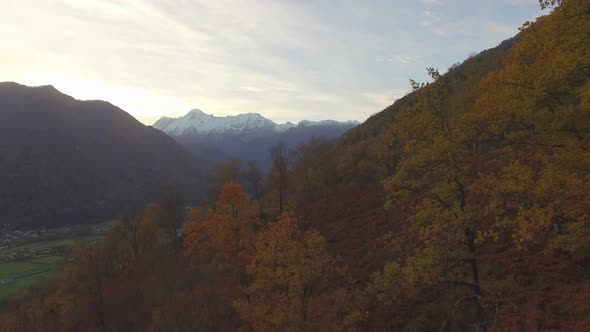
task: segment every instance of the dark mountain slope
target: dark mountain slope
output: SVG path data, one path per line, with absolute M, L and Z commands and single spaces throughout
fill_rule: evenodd
M 166 181 L 182 182 L 186 188 L 196 184 L 198 174 L 195 163 L 182 147 L 162 132 L 140 123 L 126 112 L 104 101 L 79 101 L 61 93 L 51 86 L 28 87 L 13 83 L 0 83 L 0 223 L 24 225 L 56 225 L 73 222 L 78 223 L 111 216 L 123 208 L 143 204 L 155 194 L 162 183 Z
M 370 304 L 370 321 L 387 321 L 387 330 L 476 330 L 486 323 L 488 330 L 586 330 L 590 323 L 590 312 L 584 304 L 590 297 L 587 287 L 589 242 L 588 195 L 590 136 L 590 65 L 588 36 L 590 8 L 587 1 L 571 0 L 527 28 L 516 37 L 452 67 L 434 83 L 406 96 L 346 134 L 321 156 L 327 177 L 314 179 L 328 188 L 320 199 L 316 193 L 300 193 L 299 212 L 311 226 L 318 227 L 359 278 L 370 279 L 376 262 L 391 261 L 390 270 L 381 270 L 369 287 L 377 287 L 376 302 Z M 480 277 L 473 280 L 473 252 L 467 254 L 468 235 L 478 231 L 475 242 Z M 481 302 L 461 303 L 462 299 L 474 296 Z M 385 210 L 387 196 L 393 210 Z M 467 287 L 457 285 L 467 279 Z
M 380 182 L 386 175 L 391 175 L 392 169 L 385 169 L 394 163 L 389 155 L 393 150 L 391 135 L 391 129 L 395 114 L 404 108 L 414 105 L 418 100 L 417 94 L 412 92 L 397 100 L 393 104 L 381 111 L 373 115 L 360 125 L 346 132 L 336 143 L 332 154 L 326 155 L 325 158 L 337 160 L 342 164 L 347 164 L 339 174 L 339 178 L 344 184 L 350 181 L 361 182 Z M 504 41 L 496 47 L 483 51 L 459 64 L 453 65 L 442 79 L 447 80 L 453 80 L 458 86 L 454 89 L 462 95 L 468 96 L 465 100 L 473 100 L 477 93 L 478 84 L 486 75 L 501 68 L 503 60 L 509 50 L 522 36 L 518 35 L 510 39 Z M 370 171 L 361 167 L 368 164 L 372 164 Z
M 503 59 L 512 46 L 523 37 L 519 34 L 502 42 L 498 46 L 483 51 L 469 58 L 461 63 L 457 63 L 450 68 L 447 75 L 447 79 L 451 76 L 462 79 L 464 87 L 473 86 L 473 83 L 479 81 L 486 75 L 501 68 Z M 417 99 L 416 93 L 410 93 L 405 96 L 397 100 L 390 106 L 368 118 L 365 122 L 346 133 L 339 142 L 344 145 L 354 144 L 363 140 L 369 137 L 381 134 L 391 126 L 391 122 L 395 113 L 402 108 L 414 104 Z
M 327 153 L 316 157 L 322 161 L 315 163 L 326 168 L 325 177 L 317 180 L 330 189 L 319 199 L 316 192 L 298 196 L 303 198 L 299 204 L 299 213 L 314 227 L 318 228 L 330 241 L 334 250 L 346 260 L 355 277 L 365 279 L 390 255 L 385 248 L 386 244 L 382 235 L 392 231 L 399 231 L 403 226 L 399 221 L 399 210 L 385 210 L 385 195 L 382 180 L 394 173 L 401 154 L 399 144 L 393 138 L 392 127 L 397 113 L 406 108 L 415 105 L 419 100 L 417 93 L 413 92 L 401 98 L 385 109 L 373 115 L 363 123 L 349 130 L 339 139 L 333 142 Z M 453 67 L 442 79 L 455 80 L 460 82 L 461 94 L 470 95 L 468 99 L 474 99 L 479 81 L 488 74 L 500 68 L 504 57 L 519 36 L 500 43 L 497 47 L 482 52 Z

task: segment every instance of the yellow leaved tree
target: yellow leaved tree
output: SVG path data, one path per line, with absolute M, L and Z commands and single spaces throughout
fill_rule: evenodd
M 467 122 L 471 127 L 478 128 L 478 136 L 501 148 L 491 150 L 482 166 L 490 170 L 482 176 L 477 187 L 478 193 L 487 199 L 485 214 L 496 222 L 496 228 L 486 235 L 497 236 L 508 231 L 519 248 L 524 249 L 533 246 L 549 252 L 557 250 L 573 253 L 590 248 L 586 240 L 590 237 L 590 120 L 590 20 L 590 2 L 581 0 L 544 1 L 545 5 L 559 5 L 553 11 L 525 29 L 521 40 L 507 57 L 503 69 L 488 76 L 481 84 L 482 93 L 476 103 L 476 112 Z
M 555 6 L 551 14 L 527 25 L 501 60 L 501 65 L 487 73 L 479 84 L 465 88 L 461 72 L 453 69 L 443 76 L 431 70 L 433 84 L 414 84 L 417 103 L 401 109 L 394 117 L 393 139 L 402 144 L 402 154 L 395 173 L 384 181 L 389 205 L 400 207 L 406 224 L 401 233 L 391 236 L 397 258 L 391 261 L 383 271 L 375 274 L 369 286 L 370 293 L 389 301 L 415 297 L 417 292 L 443 284 L 456 285 L 470 292 L 474 310 L 471 322 L 483 330 L 487 321 L 481 301 L 494 286 L 481 280 L 481 264 L 476 251 L 488 239 L 511 238 L 517 250 L 534 246 L 546 252 L 557 251 L 569 253 L 587 252 L 590 233 L 590 78 L 590 2 L 582 0 L 542 1 L 543 6 Z
M 255 254 L 248 268 L 248 276 L 251 281 L 245 291 L 245 297 L 235 302 L 235 306 L 244 323 L 244 330 L 267 331 L 287 331 L 338 330 L 338 325 L 347 311 L 348 293 L 341 287 L 345 281 L 345 271 L 340 260 L 328 253 L 325 239 L 315 231 L 304 232 L 299 229 L 297 219 L 285 213 L 279 220 L 273 223 L 257 237 Z

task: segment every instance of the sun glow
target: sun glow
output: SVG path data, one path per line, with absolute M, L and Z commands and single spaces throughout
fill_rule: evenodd
M 86 100 L 105 100 L 115 105 L 136 116 L 138 120 L 148 125 L 153 123 L 162 115 L 162 111 L 167 109 L 177 111 L 190 109 L 189 103 L 184 103 L 173 96 L 168 98 L 144 88 L 118 85 L 98 80 L 86 79 L 72 75 L 63 74 L 55 71 L 39 70 L 32 70 L 19 73 L 10 77 L 17 77 L 16 82 L 30 86 L 52 85 L 60 91 L 77 99 Z

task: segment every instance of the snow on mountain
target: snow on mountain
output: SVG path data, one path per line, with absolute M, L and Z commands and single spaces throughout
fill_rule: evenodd
M 278 124 L 274 129 L 275 131 L 280 132 L 284 132 L 288 130 L 297 126 L 291 122 L 287 122 L 283 124 Z
M 200 110 L 196 109 L 190 111 L 185 115 L 178 118 L 162 117 L 151 126 L 173 136 L 190 135 L 197 135 L 217 133 L 240 132 L 248 132 L 262 130 L 272 130 L 278 132 L 285 132 L 292 128 L 299 127 L 332 126 L 347 125 L 354 126 L 359 124 L 358 121 L 354 121 L 340 122 L 332 120 L 314 121 L 303 120 L 297 124 L 290 122 L 282 124 L 277 124 L 257 113 L 248 113 L 231 116 L 219 117 L 211 114 L 207 114 Z
M 232 116 L 218 117 L 211 114 L 207 114 L 195 108 L 182 117 L 176 118 L 163 117 L 154 123 L 153 127 L 171 135 L 207 134 L 212 133 L 237 132 L 249 131 L 263 129 L 273 129 L 278 125 L 270 120 L 265 118 L 257 113 L 249 113 Z

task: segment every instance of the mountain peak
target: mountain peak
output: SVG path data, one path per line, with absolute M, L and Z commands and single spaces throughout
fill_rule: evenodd
M 209 115 L 202 111 L 198 109 L 192 109 L 194 110 L 190 110 L 184 117 L 204 116 L 209 116 Z
M 29 86 L 14 82 L 10 81 L 5 82 L 0 82 L 0 88 L 5 89 L 12 89 L 31 92 L 34 91 L 42 91 L 46 93 L 55 94 L 65 95 L 58 90 L 52 85 Z
M 235 115 L 219 116 L 208 114 L 199 109 L 193 109 L 183 116 L 178 118 L 163 117 L 154 123 L 153 127 L 173 136 L 192 135 L 199 135 L 217 133 L 229 133 L 248 132 L 264 130 L 271 130 L 277 132 L 283 132 L 295 127 L 328 126 L 353 126 L 359 123 L 354 121 L 340 122 L 332 120 L 316 121 L 303 120 L 296 125 L 291 122 L 287 122 L 283 124 L 278 124 L 258 113 L 252 112 Z
M 201 110 L 197 109 L 193 109 L 184 116 L 179 118 L 173 118 L 163 117 L 154 123 L 153 127 L 163 131 L 168 134 L 176 136 L 184 135 L 205 134 L 231 132 L 240 132 L 274 128 L 277 124 L 257 113 L 250 113 L 240 114 L 233 116 L 215 116 L 211 114 L 207 114 Z

